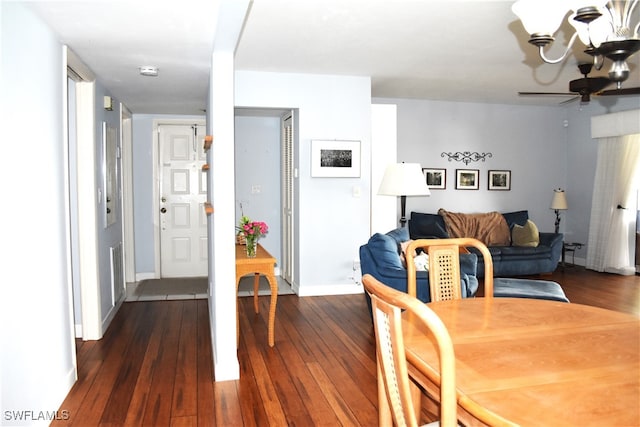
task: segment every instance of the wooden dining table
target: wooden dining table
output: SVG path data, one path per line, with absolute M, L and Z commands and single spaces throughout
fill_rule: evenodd
M 640 320 L 636 316 L 584 305 L 543 300 L 510 298 L 471 298 L 430 303 L 429 307 L 438 314 L 448 329 L 453 342 L 456 360 L 456 375 L 458 418 L 463 425 L 578 426 L 640 426 Z M 410 376 L 432 396 L 438 396 L 438 360 L 433 342 L 425 336 L 426 332 L 409 312 L 403 313 L 403 333 Z

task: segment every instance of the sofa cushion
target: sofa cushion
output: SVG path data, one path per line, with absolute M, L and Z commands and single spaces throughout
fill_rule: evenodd
M 540 241 L 539 236 L 539 232 L 537 227 L 531 220 L 527 220 L 527 223 L 523 226 L 518 224 L 514 224 L 512 231 L 512 244 L 515 246 L 524 246 L 537 247 Z
M 397 244 L 410 240 L 409 234 L 409 230 L 405 227 L 401 227 L 390 231 L 386 233 L 386 235 L 391 237 L 395 240 Z
M 412 239 L 435 238 L 448 238 L 449 236 L 446 230 L 446 227 L 443 219 L 440 215 L 412 212 L 410 216 L 409 227 L 409 233 Z
M 502 261 L 511 260 L 513 261 L 518 260 L 529 260 L 550 258 L 551 254 L 551 248 L 547 246 L 539 245 L 537 247 L 525 246 L 520 247 L 514 246 L 509 246 L 499 247 L 500 258 Z
M 505 219 L 500 213 L 496 212 L 470 214 L 449 212 L 443 209 L 439 209 L 438 214 L 442 216 L 444 220 L 448 234 L 453 237 L 461 237 L 474 238 L 482 242 L 487 246 L 504 245 L 509 245 L 511 236 L 509 228 Z
M 505 213 L 502 214 L 508 224 L 509 228 L 513 228 L 514 225 L 517 224 L 521 226 L 524 226 L 529 218 L 527 210 L 518 211 Z
M 398 250 L 398 244 L 395 239 L 388 235 L 379 233 L 376 233 L 369 239 L 368 243 L 370 250 L 375 256 L 375 262 L 382 268 L 392 268 L 403 269 Z
M 539 280 L 512 278 L 496 278 L 494 281 L 494 297 L 528 298 L 549 300 L 565 302 L 569 301 L 560 285 L 556 282 Z
M 477 272 L 478 256 L 472 253 L 467 254 L 463 253 L 459 255 L 460 268 L 460 272 L 471 276 L 476 276 Z

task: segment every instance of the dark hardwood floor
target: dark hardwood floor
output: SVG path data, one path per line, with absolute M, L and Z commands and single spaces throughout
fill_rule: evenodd
M 240 343 L 238 351 L 242 379 L 237 381 L 213 382 L 211 347 L 208 324 L 207 300 L 140 302 L 124 303 L 102 341 L 77 342 L 79 378 L 61 407 L 69 416 L 68 420 L 55 421 L 52 425 L 99 426 L 147 425 L 152 426 L 300 426 L 323 425 L 368 426 L 377 425 L 377 404 L 373 331 L 363 294 L 357 295 L 299 298 L 295 295 L 279 296 L 276 323 L 276 347 L 267 346 L 268 297 L 261 297 L 260 315 L 253 314 L 252 298 L 240 298 Z M 580 268 L 569 268 L 540 278 L 559 282 L 572 302 L 640 315 L 640 277 L 602 274 Z

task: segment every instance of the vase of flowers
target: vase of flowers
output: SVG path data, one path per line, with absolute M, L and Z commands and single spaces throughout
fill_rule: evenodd
M 261 221 L 251 221 L 248 217 L 242 216 L 239 227 L 239 234 L 243 235 L 246 242 L 246 251 L 247 257 L 251 258 L 256 257 L 258 240 L 269 231 L 266 223 Z

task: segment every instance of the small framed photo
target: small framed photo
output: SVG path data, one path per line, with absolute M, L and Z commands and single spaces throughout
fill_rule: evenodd
M 423 168 L 422 170 L 425 177 L 427 186 L 431 189 L 446 189 L 446 169 Z
M 496 190 L 509 191 L 511 186 L 511 170 L 488 170 L 488 190 Z
M 465 190 L 479 190 L 479 170 L 475 169 L 456 169 L 456 189 Z
M 360 177 L 360 141 L 334 140 L 311 140 L 311 177 Z

